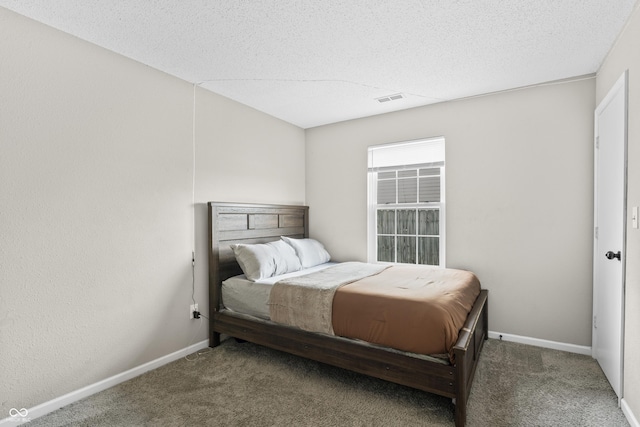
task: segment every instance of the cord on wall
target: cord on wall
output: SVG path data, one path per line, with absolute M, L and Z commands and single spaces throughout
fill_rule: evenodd
M 195 244 L 196 222 L 195 185 L 196 187 L 196 92 L 197 84 L 193 84 L 192 109 L 192 246 L 191 269 L 191 285 L 192 289 L 191 298 L 194 305 L 196 305 L 195 294 Z M 194 312 L 194 318 L 200 318 L 195 316 Z
M 197 84 L 193 84 L 192 109 L 192 254 L 195 263 L 195 229 L 196 217 L 195 204 L 196 196 L 195 198 L 196 188 L 196 90 Z
M 192 294 L 191 296 L 193 304 L 196 304 L 195 295 L 195 251 L 192 251 L 191 273 L 192 278 L 191 276 L 192 281 L 191 286 L 192 284 Z
M 191 274 L 191 285 L 192 289 L 191 298 L 194 306 L 197 307 L 197 303 L 195 297 L 195 277 L 196 257 L 195 246 L 196 224 L 196 114 L 197 116 L 196 99 L 197 87 L 201 85 L 203 82 L 193 83 L 192 104 L 192 239 Z M 194 310 L 192 314 L 194 319 L 200 319 L 202 324 L 202 318 L 208 319 L 208 317 L 202 315 L 200 311 Z

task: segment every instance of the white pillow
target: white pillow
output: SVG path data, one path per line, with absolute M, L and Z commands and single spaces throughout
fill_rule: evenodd
M 300 261 L 293 248 L 284 242 L 280 241 L 276 241 L 263 244 L 240 244 L 230 245 L 240 266 L 245 275 L 249 280 L 253 281 L 300 270 L 302 268 Z
M 321 243 L 316 240 L 307 238 L 303 239 L 295 239 L 284 236 L 280 237 L 294 249 L 301 262 L 303 268 L 308 268 L 328 262 L 330 259 L 330 255 Z
M 292 247 L 282 240 L 278 240 L 265 244 L 272 247 L 278 253 L 275 259 L 276 265 L 276 272 L 274 276 L 291 272 L 294 272 L 302 269 L 301 261 Z

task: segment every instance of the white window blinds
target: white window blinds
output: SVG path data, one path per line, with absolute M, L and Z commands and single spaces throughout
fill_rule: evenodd
M 432 139 L 405 142 L 401 143 L 376 146 L 369 147 L 369 170 L 373 169 L 379 171 L 389 167 L 396 169 L 406 166 L 411 166 L 415 167 L 425 163 L 433 166 L 437 163 L 443 166 L 445 158 L 444 138 L 430 138 Z

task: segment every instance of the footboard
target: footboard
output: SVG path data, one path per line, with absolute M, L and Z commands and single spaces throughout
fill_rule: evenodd
M 454 350 L 456 377 L 456 410 L 455 414 L 456 426 L 464 426 L 466 421 L 466 412 L 467 402 L 479 357 L 484 341 L 488 339 L 488 290 L 482 290 L 475 303 L 460 334 Z

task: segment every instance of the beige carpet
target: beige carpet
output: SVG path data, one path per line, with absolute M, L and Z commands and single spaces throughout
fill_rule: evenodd
M 247 343 L 240 344 L 229 338 L 219 347 L 201 355 L 194 362 L 182 359 L 32 421 L 31 426 L 384 426 L 453 426 L 453 406 L 449 399 L 370 378 Z M 617 399 L 595 361 L 591 357 L 489 339 L 485 345 L 472 389 L 467 426 L 628 426 L 625 417 L 617 406 Z

